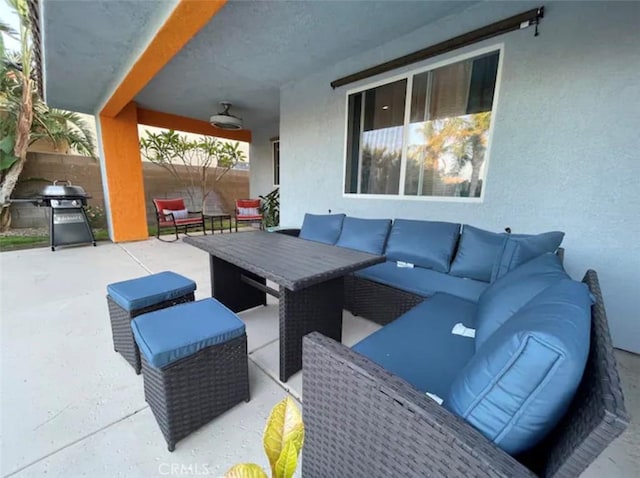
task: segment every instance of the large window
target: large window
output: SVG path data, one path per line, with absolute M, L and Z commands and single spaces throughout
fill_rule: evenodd
M 348 110 L 345 193 L 352 194 L 395 195 L 421 197 L 453 197 L 480 198 L 486 173 L 486 161 L 499 58 L 499 50 L 487 53 L 430 70 L 411 74 L 404 78 L 362 91 L 353 92 L 348 95 Z

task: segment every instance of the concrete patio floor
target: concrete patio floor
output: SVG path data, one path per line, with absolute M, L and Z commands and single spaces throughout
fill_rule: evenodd
M 266 419 L 272 406 L 289 394 L 299 401 L 302 396 L 302 381 L 300 372 L 283 385 L 278 380 L 278 312 L 276 299 L 269 298 L 268 305 L 239 314 L 247 326 L 250 365 L 251 401 L 239 405 L 180 442 L 173 453 L 169 453 L 161 433 L 143 397 L 143 381 L 113 349 L 105 296 L 106 284 L 150 273 L 171 270 L 185 275 L 198 282 L 197 299 L 210 296 L 208 255 L 180 241 L 168 244 L 151 239 L 143 242 L 121 244 L 101 243 L 96 247 L 61 248 L 53 253 L 47 248 L 0 253 L 1 371 L 1 475 L 21 477 L 39 476 L 60 477 L 222 476 L 229 467 L 240 462 L 255 462 L 268 469 L 261 438 Z M 631 427 L 582 475 L 588 477 L 640 477 L 640 357 L 619 351 L 617 356 L 628 408 L 633 417 Z M 350 345 L 376 330 L 376 324 L 345 312 L 343 341 Z

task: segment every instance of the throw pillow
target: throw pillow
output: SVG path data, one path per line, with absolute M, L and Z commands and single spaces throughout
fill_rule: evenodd
M 514 234 L 509 234 L 504 244 L 503 250 L 499 261 L 497 261 L 492 272 L 491 282 L 493 282 L 507 273 L 512 270 L 534 258 L 546 253 L 555 253 L 559 247 L 564 237 L 564 233 L 559 231 L 553 231 L 536 235 Z
M 171 218 L 170 214 L 172 214 L 175 220 L 184 219 L 188 218 L 188 209 L 174 210 L 172 210 L 164 209 L 162 213 L 166 215 L 166 220 L 171 220 Z
M 256 216 L 260 215 L 259 210 L 259 209 L 255 207 L 247 208 L 243 207 L 239 207 L 238 210 L 238 215 L 243 216 Z
M 464 224 L 461 236 L 458 249 L 450 269 L 450 274 L 454 276 L 469 278 L 486 282 L 490 282 L 493 270 L 495 265 L 498 261 L 508 235 L 505 233 L 496 233 L 484 230 Z

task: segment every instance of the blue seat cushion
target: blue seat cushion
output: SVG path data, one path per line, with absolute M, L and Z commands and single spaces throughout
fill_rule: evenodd
M 474 338 L 451 334 L 453 328 L 458 322 L 473 329 L 475 303 L 446 294 L 436 294 L 384 327 L 352 347 L 353 350 L 367 357 L 390 372 L 402 378 L 421 391 L 435 394 L 442 398 L 446 397 L 453 380 L 474 354 Z
M 396 262 L 387 261 L 355 272 L 356 276 L 396 288 L 428 298 L 438 292 L 446 293 L 472 301 L 476 303 L 482 292 L 490 285 L 485 282 L 452 276 L 444 273 L 420 267 L 408 268 L 398 267 Z
M 512 270 L 490 285 L 481 295 L 478 301 L 478 310 L 476 340 L 477 349 L 504 323 L 519 310 L 546 288 L 561 280 L 570 278 L 563 268 L 560 258 L 555 253 L 548 253 L 539 256 Z
M 152 312 L 138 316 L 132 322 L 132 330 L 140 351 L 151 365 L 157 368 L 162 368 L 182 358 L 190 356 L 207 347 L 224 343 L 245 334 L 245 325 L 235 314 L 212 297 L 194 302 L 190 302 Z
M 384 250 L 391 223 L 390 219 L 366 219 L 350 217 L 346 217 L 343 223 L 342 230 L 336 245 L 342 247 L 353 249 L 374 254 L 382 254 Z
M 341 232 L 345 214 L 316 215 L 307 213 L 305 215 L 299 236 L 300 238 L 328 244 L 333 245 L 336 243 Z
M 453 252 L 458 240 L 460 228 L 460 224 L 442 222 L 396 219 L 393 224 L 389 236 L 385 253 L 387 260 L 408 262 L 412 264 L 442 272 L 448 272 Z
M 158 304 L 162 302 L 174 299 L 193 292 L 196 290 L 196 283 L 186 277 L 170 271 L 166 271 L 147 276 L 115 283 L 108 285 L 107 288 L 108 295 L 119 305 L 126 310 L 131 311 L 140 309 Z
M 554 231 L 535 235 L 513 234 L 509 234 L 503 246 L 503 251 L 492 272 L 491 282 L 492 282 L 503 276 L 520 265 L 528 261 L 545 253 L 555 253 L 562 242 L 565 233 L 558 231 Z
M 450 268 L 450 274 L 459 277 L 464 277 L 486 282 L 490 282 L 495 265 L 498 261 L 503 251 L 504 245 L 508 235 L 505 233 L 495 233 L 464 224 L 457 252 Z
M 505 323 L 482 345 L 455 379 L 443 405 L 470 423 L 503 450 L 513 455 L 530 449 L 555 427 L 568 408 L 582 377 L 589 352 L 591 308 L 590 295 L 586 284 L 566 279 L 557 282 L 543 291 Z

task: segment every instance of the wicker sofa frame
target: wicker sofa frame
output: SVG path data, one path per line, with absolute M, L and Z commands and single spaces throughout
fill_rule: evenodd
M 249 401 L 250 397 L 248 371 L 247 336 L 243 335 L 218 345 L 207 347 L 190 356 L 177 361 L 161 369 L 150 366 L 143 354 L 142 361 L 145 399 L 148 403 L 165 438 L 170 452 L 174 450 L 177 442 L 242 401 Z
M 579 389 L 561 423 L 534 449 L 522 456 L 512 457 L 494 445 L 473 427 L 438 404 L 400 378 L 390 373 L 358 353 L 318 333 L 313 333 L 304 338 L 304 365 L 303 372 L 305 439 L 302 473 L 305 477 L 343 476 L 369 478 L 394 476 L 463 477 L 518 477 L 522 476 L 577 477 L 628 425 L 629 417 L 626 411 L 609 332 L 603 300 L 595 271 L 589 270 L 583 279 L 596 299 L 592 312 L 591 343 L 589 358 Z
M 118 304 L 107 294 L 107 300 L 113 338 L 114 350 L 122 355 L 125 359 L 134 369 L 138 376 L 141 372 L 141 361 L 139 349 L 134 338 L 131 327 L 131 321 L 136 317 L 143 314 L 166 308 L 182 303 L 195 301 L 194 293 L 190 293 L 170 300 L 164 301 L 149 307 L 142 308 L 129 311 L 123 308 Z

